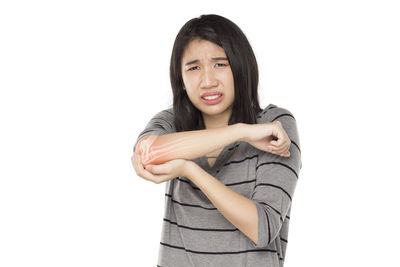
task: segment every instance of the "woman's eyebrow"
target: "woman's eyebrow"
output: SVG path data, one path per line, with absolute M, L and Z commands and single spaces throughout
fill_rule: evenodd
M 213 61 L 224 60 L 229 60 L 225 57 L 215 57 L 210 59 Z M 190 65 L 198 62 L 199 60 L 197 59 L 186 63 L 185 62 L 185 66 L 188 65 Z

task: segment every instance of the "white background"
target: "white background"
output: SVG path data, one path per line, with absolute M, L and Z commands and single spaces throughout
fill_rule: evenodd
M 257 57 L 260 77 L 259 91 L 262 108 L 271 103 L 289 109 L 296 118 L 301 142 L 303 164 L 293 202 L 286 267 L 307 266 L 400 266 L 398 252 L 400 232 L 399 203 L 399 97 L 395 96 L 400 87 L 400 9 L 395 1 L 271 1 L 261 5 L 261 1 L 149 1 L 145 4 L 132 1 L 81 1 L 1 1 L 0 10 L 0 266 L 156 266 L 163 218 L 165 184 L 154 184 L 136 176 L 130 161 L 133 146 L 139 133 L 154 114 L 172 105 L 172 94 L 169 78 L 169 60 L 176 35 L 185 22 L 202 14 L 219 14 L 235 22 L 247 36 Z

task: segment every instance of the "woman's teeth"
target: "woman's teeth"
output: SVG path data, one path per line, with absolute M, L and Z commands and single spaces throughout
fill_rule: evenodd
M 211 96 L 203 97 L 203 99 L 210 100 L 215 99 L 221 96 L 219 95 L 213 95 L 215 96 Z

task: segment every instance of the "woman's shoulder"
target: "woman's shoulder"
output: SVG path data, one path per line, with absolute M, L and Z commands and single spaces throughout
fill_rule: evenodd
M 262 111 L 261 110 L 257 116 L 257 123 L 266 123 L 274 121 L 280 117 L 283 116 L 289 116 L 294 118 L 294 117 L 291 111 L 286 108 L 282 107 L 279 106 L 271 103 L 272 104 L 267 105 Z
M 174 120 L 175 116 L 174 115 L 173 108 L 165 108 L 153 113 L 153 114 L 148 125 L 148 126 L 151 125 L 157 128 L 157 127 L 160 128 L 169 129 L 169 131 L 175 131 Z
M 174 116 L 174 112 L 172 107 L 168 108 L 160 110 L 153 114 L 153 119 L 158 118 L 156 119 L 160 119 L 169 120 L 167 121 L 173 120 Z

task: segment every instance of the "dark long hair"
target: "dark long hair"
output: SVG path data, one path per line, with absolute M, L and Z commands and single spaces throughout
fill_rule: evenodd
M 224 49 L 228 59 L 233 74 L 235 95 L 231 116 L 228 123 L 230 125 L 240 122 L 250 124 L 255 124 L 257 114 L 262 110 L 259 105 L 258 94 L 258 67 L 254 53 L 249 42 L 244 34 L 238 26 L 228 19 L 218 15 L 210 14 L 194 18 L 185 23 L 178 33 L 175 40 L 173 47 L 170 64 L 170 78 L 173 94 L 173 108 L 175 120 L 176 132 L 206 129 L 205 127 L 201 113 L 191 102 L 184 88 L 181 70 L 181 62 L 185 49 L 190 42 L 195 39 L 202 39 L 210 41 Z

